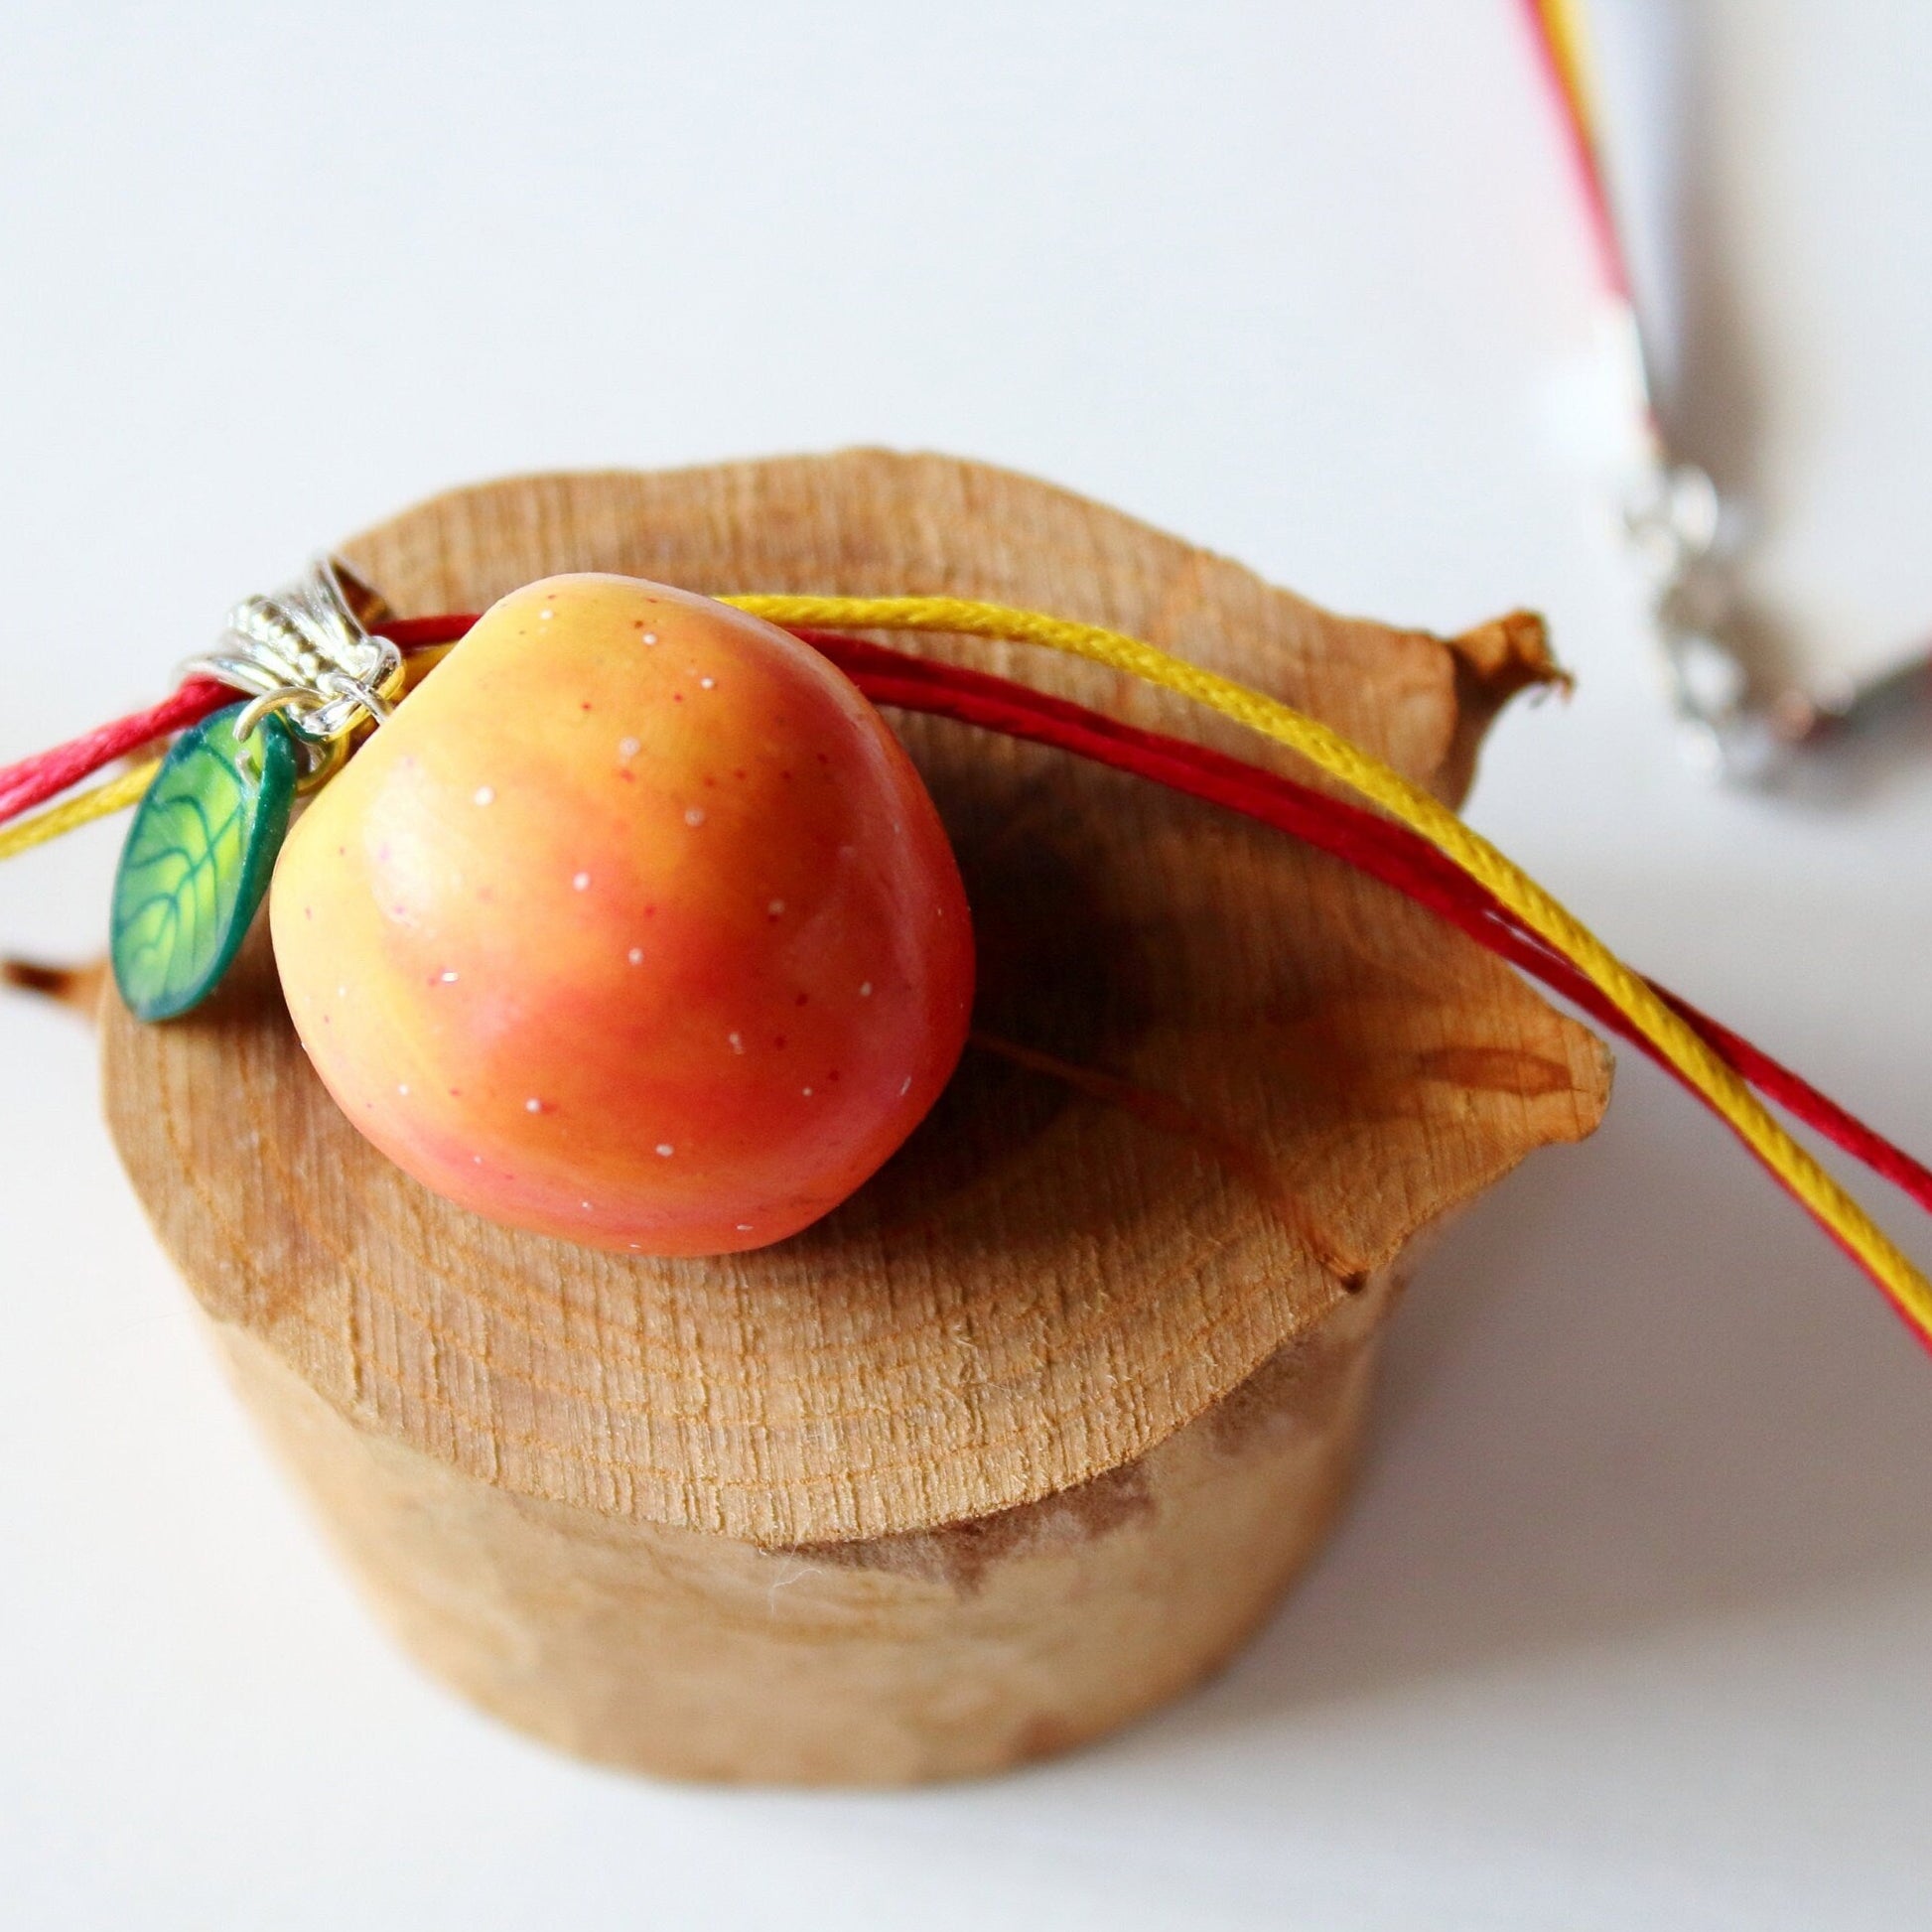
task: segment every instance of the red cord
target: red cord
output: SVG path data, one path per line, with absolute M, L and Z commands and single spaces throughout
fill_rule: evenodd
M 1154 733 L 990 674 L 910 655 L 844 634 L 801 629 L 796 633 L 840 666 L 875 703 L 939 715 L 1084 757 L 1237 812 L 1290 834 L 1390 886 L 1545 985 L 1690 1085 L 1662 1053 L 1573 964 L 1528 930 L 1483 888 L 1419 835 L 1364 808 L 1193 743 Z M 1648 982 L 1721 1058 L 1764 1095 L 1932 1211 L 1932 1171 L 1756 1047 L 1656 983 Z M 235 696 L 219 685 L 198 679 L 156 706 L 0 771 L 0 823 L 30 809 L 129 752 L 193 724 Z M 456 641 L 477 620 L 466 614 L 393 621 L 382 628 L 401 648 L 410 649 Z
M 815 631 L 798 632 L 850 674 L 874 702 L 938 713 L 1096 759 L 1268 823 L 1389 885 L 1545 984 L 1683 1080 L 1675 1067 L 1579 969 L 1528 931 L 1478 884 L 1420 836 L 1371 811 L 1203 747 L 1148 731 L 985 673 L 906 655 L 863 640 Z M 1647 982 L 1740 1077 L 1932 1211 L 1932 1170 L 1869 1128 L 1788 1068 L 1657 983 Z
M 1621 303 L 1630 304 L 1632 297 L 1628 267 L 1609 193 L 1590 100 L 1586 90 L 1586 76 L 1574 64 L 1579 50 L 1563 45 L 1559 16 L 1566 11 L 1562 0 L 1521 0 L 1543 80 L 1560 117 L 1567 151 L 1585 205 L 1594 258 L 1606 292 Z
M 387 637 L 405 651 L 459 641 L 478 621 L 477 614 L 447 614 L 404 619 L 391 619 L 376 626 L 378 633 Z
M 1331 853 L 1408 896 L 1575 1004 L 1657 1062 L 1702 1102 L 1697 1087 L 1572 963 L 1517 926 L 1512 915 L 1423 839 L 1372 813 L 1182 741 L 1169 740 L 981 674 L 908 658 L 854 639 L 813 632 L 807 639 L 836 658 L 873 701 L 955 718 L 1091 758 L 1244 813 Z M 1932 1213 L 1932 1173 L 1793 1073 L 1653 982 L 1649 982 L 1720 1057 L 1766 1095 L 1908 1193 L 1923 1208 Z M 1835 1244 L 1884 1295 L 1919 1344 L 1932 1354 L 1932 1339 L 1843 1238 L 1826 1226 Z M 865 660 L 875 652 L 901 668 L 894 675 Z M 972 693 L 959 687 L 964 679 L 996 688 Z M 1073 715 L 1049 718 L 1045 706 Z M 1787 1194 L 1789 1183 L 1766 1166 Z
M 157 706 L 102 727 L 54 750 L 0 769 L 0 824 L 72 786 L 106 764 L 158 739 L 191 726 L 238 695 L 209 680 L 193 680 Z

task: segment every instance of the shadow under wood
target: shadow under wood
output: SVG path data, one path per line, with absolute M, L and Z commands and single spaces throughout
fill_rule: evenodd
M 1292 1719 L 1299 1710 L 1397 1691 L 1408 1680 L 1485 1671 L 1526 1656 L 1626 1639 L 1915 1571 L 1932 1562 L 1932 1370 L 1878 1296 L 1713 1123 L 1640 1058 L 1620 1068 L 1619 1104 L 1587 1150 L 1532 1162 L 1451 1231 L 1424 1270 L 1394 1330 L 1363 1495 L 1319 1568 L 1228 1676 L 1122 1748 L 1161 1748 L 1179 1736 Z M 1876 1202 L 1896 1231 L 1902 1219 L 1889 1199 Z

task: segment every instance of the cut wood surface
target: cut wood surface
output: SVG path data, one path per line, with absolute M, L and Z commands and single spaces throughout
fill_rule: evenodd
M 487 1494 L 630 1533 L 709 1532 L 767 1548 L 893 1538 L 986 1518 L 1091 1482 L 1148 1454 L 1325 1322 L 1427 1228 L 1541 1145 L 1587 1134 L 1607 1097 L 1605 1052 L 1482 952 L 1387 892 L 1284 838 L 1140 782 L 944 722 L 896 718 L 957 844 L 983 959 L 976 1041 L 940 1106 L 889 1169 L 819 1227 L 768 1251 L 710 1261 L 629 1260 L 494 1228 L 426 1193 L 356 1136 L 313 1077 L 287 1024 L 261 933 L 216 1001 L 182 1023 L 142 1028 L 107 999 L 104 1075 L 109 1118 L 134 1183 L 191 1286 L 257 1383 L 286 1372 L 367 1449 Z M 1311 710 L 1450 799 L 1467 780 L 1480 732 L 1511 691 L 1551 676 L 1535 621 L 1510 618 L 1454 641 L 1335 617 L 1119 513 L 1018 476 L 943 458 L 863 452 L 681 471 L 528 478 L 440 496 L 343 547 L 401 614 L 478 609 L 518 584 L 561 570 L 619 570 L 710 592 L 952 593 L 1041 608 L 1128 630 Z M 930 640 L 918 644 L 1256 758 L 1259 742 L 1107 673 L 1025 649 Z
M 1400 1284 L 1385 1270 L 1214 1407 L 1138 1459 L 1034 1503 L 927 1532 L 778 1550 L 514 1494 L 347 1421 L 255 1336 L 228 1324 L 217 1335 L 234 1382 L 349 1564 L 372 1606 L 417 1661 L 496 1716 L 581 1756 L 660 1775 L 729 1782 L 885 1785 L 975 1775 L 1055 1754 L 1098 1736 L 1170 1699 L 1231 1656 L 1316 1547 L 1347 1493 L 1384 1319 Z

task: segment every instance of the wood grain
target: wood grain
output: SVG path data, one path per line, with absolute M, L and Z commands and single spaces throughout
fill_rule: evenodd
M 321 1515 L 376 1612 L 419 1663 L 487 1710 L 546 1741 L 589 1758 L 660 1775 L 733 1782 L 882 1786 L 981 1774 L 1068 1750 L 1163 1703 L 1226 1661 L 1317 1545 L 1344 1497 L 1396 1273 L 1385 1270 L 1215 1407 L 1136 1460 L 1033 1503 L 928 1532 L 779 1550 L 513 1493 L 344 1418 L 259 1337 L 228 1324 L 217 1331 L 234 1382 Z
M 363 1144 L 321 1091 L 291 1035 L 260 934 L 219 999 L 184 1023 L 143 1029 L 110 1005 L 104 1021 L 106 1106 L 130 1175 L 189 1284 L 240 1352 L 284 1369 L 376 1455 L 393 1450 L 483 1494 L 581 1513 L 583 1520 L 783 1548 L 898 1537 L 983 1518 L 1074 1490 L 1145 1456 L 1316 1330 L 1427 1228 L 1540 1146 L 1588 1133 L 1607 1098 L 1606 1054 L 1480 951 L 1327 859 L 1153 787 L 941 722 L 899 721 L 958 846 L 982 942 L 981 1040 L 932 1118 L 892 1166 L 828 1222 L 773 1250 L 720 1261 L 631 1261 L 492 1228 L 426 1193 Z M 1125 516 L 1021 477 L 943 458 L 860 452 L 669 473 L 536 477 L 438 497 L 346 545 L 348 559 L 404 614 L 480 607 L 515 585 L 561 569 L 617 569 L 709 591 L 952 592 L 1050 609 L 1136 632 L 1311 709 L 1451 798 L 1466 780 L 1481 729 L 1510 690 L 1551 676 L 1534 620 L 1507 619 L 1455 641 L 1335 617 Z M 941 639 L 926 646 L 1255 757 L 1256 744 L 1092 667 Z

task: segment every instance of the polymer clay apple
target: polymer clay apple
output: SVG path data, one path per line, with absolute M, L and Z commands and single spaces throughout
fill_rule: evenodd
M 291 1017 L 318 1074 L 360 1132 L 419 1181 L 489 1219 L 604 1248 L 661 1255 L 725 1253 L 782 1240 L 846 1199 L 902 1142 L 943 1089 L 963 1046 L 974 984 L 970 918 L 955 859 L 928 792 L 879 713 L 837 669 L 788 633 L 705 597 L 624 577 L 574 574 L 529 585 L 498 602 L 317 797 L 286 840 L 271 891 L 272 937 Z

